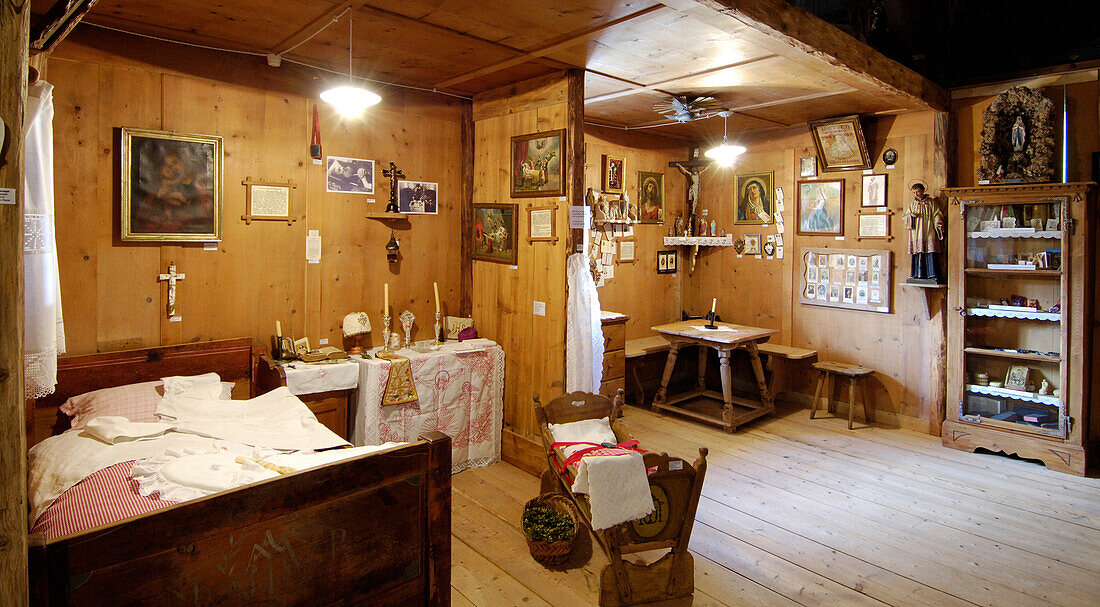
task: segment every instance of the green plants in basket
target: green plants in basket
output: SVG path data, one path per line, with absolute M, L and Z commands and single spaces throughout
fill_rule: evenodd
M 523 529 L 526 535 L 533 540 L 547 542 L 568 541 L 573 537 L 575 530 L 575 523 L 569 516 L 546 507 L 538 506 L 533 506 L 525 510 L 523 520 Z

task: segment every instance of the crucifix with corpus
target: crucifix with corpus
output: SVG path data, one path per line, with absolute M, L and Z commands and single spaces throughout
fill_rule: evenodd
M 390 195 L 389 202 L 386 208 L 386 212 L 399 213 L 399 208 L 397 202 L 397 180 L 405 177 L 404 173 L 396 167 L 395 163 L 392 160 L 389 164 L 389 169 L 382 169 L 383 176 L 390 178 Z
M 168 286 L 167 314 L 170 319 L 175 316 L 176 288 L 177 282 L 185 279 L 185 274 L 176 272 L 176 266 L 174 262 L 170 262 L 167 273 L 158 274 L 158 281 L 167 282 Z
M 694 147 L 691 161 L 670 161 L 668 166 L 676 168 L 687 177 L 687 197 L 688 207 L 687 236 L 700 236 L 695 233 L 698 215 L 698 208 L 700 197 L 700 175 L 712 166 L 712 161 L 699 159 L 699 149 Z M 693 275 L 699 248 L 697 244 L 693 246 L 689 271 L 689 275 Z

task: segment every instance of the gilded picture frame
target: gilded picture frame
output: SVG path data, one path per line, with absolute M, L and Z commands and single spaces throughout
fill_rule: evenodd
M 511 189 L 510 194 L 511 198 L 534 197 L 554 197 L 564 195 L 564 159 L 563 150 L 566 139 L 565 129 L 516 136 L 511 138 Z
M 656 172 L 638 171 L 638 215 L 640 223 L 663 224 L 665 216 L 664 179 L 664 173 Z
M 775 175 L 772 171 L 735 175 L 736 209 L 734 223 L 748 225 L 770 225 L 774 220 L 773 180 Z
M 123 242 L 215 242 L 221 240 L 223 140 L 218 136 L 184 133 L 123 126 L 121 130 L 120 161 L 120 237 Z
M 625 186 L 625 158 L 608 155 L 602 157 L 602 169 L 603 178 L 602 180 L 603 192 L 608 193 L 623 193 Z
M 518 257 L 518 205 L 511 203 L 476 203 L 472 205 L 474 220 L 473 231 L 468 235 L 473 241 L 471 249 L 472 260 L 515 265 Z
M 809 125 L 820 162 L 821 170 L 827 172 L 872 169 L 872 162 L 862 130 L 858 114 L 840 117 L 810 121 Z

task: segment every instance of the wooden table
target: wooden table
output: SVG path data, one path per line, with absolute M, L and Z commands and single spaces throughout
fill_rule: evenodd
M 669 351 L 660 386 L 652 405 L 653 411 L 669 410 L 706 422 L 719 424 L 728 432 L 732 432 L 738 426 L 774 411 L 773 397 L 768 388 L 760 359 L 758 347 L 778 331 L 719 322 L 715 324 L 727 330 L 708 330 L 695 328 L 707 324 L 704 318 L 651 327 L 669 342 Z M 674 369 L 679 348 L 692 345 L 699 345 L 699 373 L 695 390 L 669 397 L 667 393 L 667 388 Z M 746 350 L 749 354 L 760 395 L 759 401 L 732 395 L 729 361 L 730 351 L 739 348 Z M 705 389 L 705 375 L 708 347 L 718 351 L 722 386 L 722 394 Z M 675 404 L 698 397 L 712 398 L 723 402 L 721 419 L 677 406 Z M 734 404 L 749 408 L 749 411 L 739 412 L 734 411 Z

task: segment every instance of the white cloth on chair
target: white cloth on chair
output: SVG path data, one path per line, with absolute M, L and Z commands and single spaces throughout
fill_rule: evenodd
M 593 529 L 605 529 L 624 522 L 640 519 L 653 512 L 654 508 L 642 454 L 635 450 L 621 455 L 582 457 L 578 465 L 578 473 L 572 489 L 575 493 L 588 493 L 591 511 Z
M 599 298 L 595 283 L 589 270 L 589 260 L 582 252 L 569 255 L 567 270 L 568 290 L 566 340 L 566 392 L 581 391 L 595 393 L 599 391 L 602 379 L 604 347 Z

